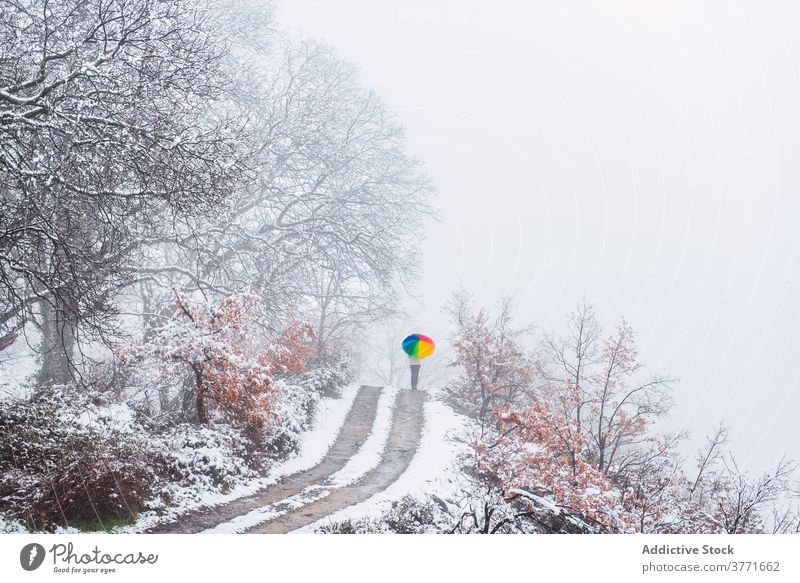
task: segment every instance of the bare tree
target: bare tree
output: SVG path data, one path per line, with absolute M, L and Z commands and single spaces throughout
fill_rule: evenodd
M 632 328 L 624 319 L 620 320 L 613 333 L 605 339 L 601 338 L 602 330 L 596 319 L 593 307 L 584 301 L 569 315 L 566 335 L 560 336 L 547 336 L 544 343 L 545 353 L 541 363 L 541 375 L 547 380 L 542 394 L 567 421 L 574 422 L 576 431 L 587 438 L 587 447 L 584 453 L 600 471 L 609 474 L 619 473 L 650 459 L 646 428 L 669 412 L 672 405 L 671 380 L 657 374 L 641 379 L 642 365 L 639 361 Z
M 789 504 L 782 506 L 775 504 L 771 510 L 770 523 L 770 532 L 773 534 L 796 534 L 800 533 L 800 508 Z
M 741 470 L 731 454 L 723 458 L 723 469 L 717 474 L 708 494 L 707 509 L 701 513 L 705 520 L 722 531 L 731 534 L 754 532 L 762 532 L 766 527 L 764 516 L 769 507 L 780 500 L 788 491 L 789 481 L 796 469 L 796 464 L 785 457 L 781 458 L 773 469 L 756 478 L 751 477 L 748 472 Z
M 401 340 L 409 333 L 408 322 L 405 318 L 395 318 L 368 329 L 368 336 L 374 339 L 370 342 L 372 348 L 367 355 L 367 363 L 366 370 L 376 381 L 388 386 L 398 386 L 407 379 L 409 372 L 407 356 L 401 351 Z
M 549 352 L 549 360 L 555 368 L 556 373 L 546 373 L 545 377 L 552 382 L 570 387 L 577 397 L 573 410 L 564 414 L 568 416 L 574 415 L 578 431 L 582 430 L 582 414 L 588 400 L 587 378 L 589 374 L 589 368 L 596 363 L 600 340 L 600 326 L 596 318 L 593 306 L 584 299 L 568 317 L 568 329 L 564 337 L 545 336 L 545 345 Z
M 143 238 L 152 237 L 165 224 L 223 201 L 235 188 L 240 171 L 237 136 L 241 125 L 221 107 L 228 90 L 223 60 L 227 45 L 214 28 L 214 14 L 201 3 L 167 3 L 154 0 L 0 0 L 0 252 L 0 334 L 3 346 L 30 321 L 39 327 L 43 340 L 43 380 L 64 380 L 75 345 L 82 339 L 107 339 L 114 326 L 114 295 L 132 277 L 127 262 Z
M 253 82 L 236 97 L 239 107 L 250 112 L 250 132 L 257 155 L 251 162 L 255 175 L 223 211 L 194 225 L 186 225 L 178 235 L 154 240 L 141 263 L 140 278 L 153 286 L 149 292 L 166 296 L 171 287 L 200 289 L 206 294 L 224 294 L 245 289 L 262 296 L 267 312 L 261 316 L 265 325 L 274 325 L 292 315 L 308 318 L 318 330 L 318 352 L 353 329 L 395 313 L 397 292 L 417 276 L 417 243 L 422 217 L 431 210 L 426 202 L 431 187 L 416 161 L 404 152 L 403 131 L 373 92 L 361 88 L 354 68 L 336 57 L 329 48 L 309 42 L 285 42 L 262 48 L 264 67 L 252 75 Z
M 698 503 L 702 504 L 704 502 L 703 497 L 705 493 L 705 485 L 709 476 L 714 470 L 722 459 L 725 452 L 723 448 L 727 445 L 730 431 L 728 426 L 720 422 L 705 439 L 703 446 L 699 449 L 695 457 L 697 471 L 689 489 L 690 497 L 696 497 Z

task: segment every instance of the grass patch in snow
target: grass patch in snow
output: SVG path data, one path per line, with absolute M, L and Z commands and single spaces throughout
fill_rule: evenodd
M 70 523 L 70 527 L 82 532 L 115 532 L 120 529 L 131 525 L 135 523 L 135 519 L 129 516 L 127 517 L 111 517 L 103 520 L 97 519 L 92 520 L 76 521 Z

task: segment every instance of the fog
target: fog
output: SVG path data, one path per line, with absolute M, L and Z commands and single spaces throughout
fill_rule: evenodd
M 440 341 L 439 361 L 447 360 L 447 320 L 440 307 L 461 283 L 483 304 L 492 304 L 503 294 L 515 296 L 520 321 L 558 332 L 571 308 L 584 296 L 595 304 L 600 319 L 609 326 L 623 314 L 637 330 L 641 355 L 649 370 L 665 372 L 678 379 L 672 425 L 691 431 L 693 447 L 712 424 L 722 418 L 733 425 L 733 447 L 742 466 L 760 471 L 785 452 L 800 459 L 798 355 L 800 351 L 798 296 L 800 153 L 799 81 L 796 66 L 800 43 L 794 29 L 800 15 L 797 3 L 703 2 L 531 2 L 321 1 L 294 0 L 279 7 L 278 21 L 289 30 L 323 38 L 360 67 L 364 83 L 377 91 L 406 127 L 411 151 L 422 159 L 435 182 L 441 221 L 429 225 L 424 246 L 423 274 L 407 304 L 412 316 L 407 330 L 428 333 Z

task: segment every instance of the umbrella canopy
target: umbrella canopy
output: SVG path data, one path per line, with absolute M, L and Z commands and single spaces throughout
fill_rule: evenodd
M 422 334 L 411 334 L 402 341 L 402 349 L 409 357 L 416 358 L 425 358 L 433 354 L 435 350 L 435 342 L 429 337 Z

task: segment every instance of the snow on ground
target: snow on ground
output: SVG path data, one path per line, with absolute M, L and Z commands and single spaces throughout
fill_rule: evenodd
M 389 508 L 392 501 L 397 500 L 408 494 L 418 497 L 436 495 L 446 500 L 458 490 L 457 474 L 458 476 L 457 459 L 467 448 L 464 431 L 467 426 L 465 418 L 455 413 L 441 401 L 431 399 L 425 405 L 425 423 L 419 448 L 408 468 L 399 479 L 382 492 L 361 503 L 348 507 L 293 532 L 309 534 L 324 525 L 349 519 L 356 520 L 369 516 L 376 517 Z
M 141 532 L 158 524 L 175 520 L 179 516 L 196 508 L 220 505 L 251 494 L 267 486 L 277 483 L 282 477 L 313 467 L 322 459 L 340 431 L 346 416 L 353 404 L 359 385 L 353 384 L 342 389 L 341 396 L 324 398 L 319 401 L 312 428 L 300 437 L 298 454 L 274 466 L 267 476 L 234 486 L 231 490 L 224 494 L 211 491 L 203 493 L 200 497 L 192 496 L 182 497 L 179 493 L 175 493 L 175 498 L 181 502 L 170 508 L 166 514 L 157 514 L 153 512 L 142 512 L 134 524 L 115 528 L 114 532 L 124 533 L 133 532 Z
M 133 432 L 132 426 L 134 425 L 134 412 L 126 403 L 113 403 L 101 406 L 89 403 L 80 415 L 76 416 L 72 421 L 77 427 L 88 428 L 95 428 L 99 425 L 111 429 L 129 433 Z
M 0 514 L 0 534 L 9 534 L 13 533 L 20 534 L 28 534 L 28 531 L 23 523 L 12 519 L 5 518 Z
M 209 529 L 203 530 L 200 534 L 223 534 L 240 533 L 252 527 L 278 517 L 290 511 L 325 497 L 331 491 L 320 486 L 311 486 L 301 492 L 278 503 L 258 508 Z
M 382 457 L 390 433 L 393 410 L 399 388 L 386 386 L 382 391 L 377 406 L 377 410 L 371 433 L 358 451 L 347 463 L 342 469 L 332 475 L 330 479 L 331 484 L 338 487 L 350 484 L 378 465 Z
M 268 477 L 272 483 L 285 476 L 311 468 L 321 461 L 335 440 L 344 423 L 345 418 L 352 406 L 359 387 L 358 383 L 346 387 L 339 398 L 328 398 L 321 400 L 311 429 L 302 435 L 299 446 L 299 454 L 275 466 L 271 471 Z

